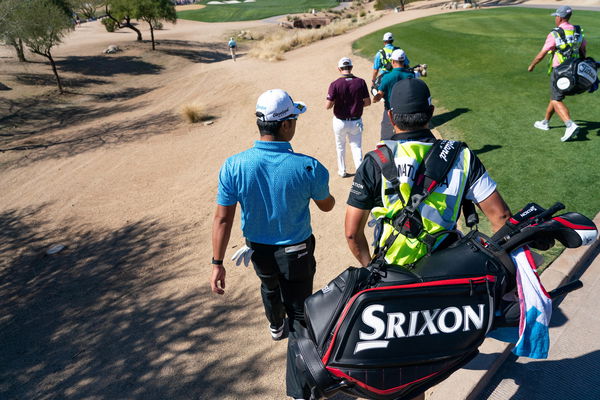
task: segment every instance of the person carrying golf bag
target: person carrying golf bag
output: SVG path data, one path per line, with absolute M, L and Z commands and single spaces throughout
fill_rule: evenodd
M 451 241 L 444 232 L 455 229 L 462 201 L 466 199 L 476 202 L 498 230 L 510 216 L 510 212 L 480 160 L 463 143 L 448 141 L 436 143 L 438 150 L 436 157 L 441 161 L 430 172 L 440 175 L 437 184 L 432 186 L 431 180 L 417 182 L 419 167 L 436 141 L 428 126 L 434 110 L 429 89 L 424 81 L 416 79 L 401 80 L 393 87 L 389 98 L 390 108 L 388 115 L 396 133 L 390 140 L 382 141 L 378 149 L 367 155 L 357 172 L 349 196 L 345 220 L 346 237 L 351 251 L 363 267 L 371 263 L 371 255 L 364 230 L 369 213 L 372 209 L 378 230 L 377 247 L 386 263 L 409 267 L 429 250 L 448 245 Z M 295 398 L 307 398 L 310 394 L 309 387 L 301 382 L 293 382 L 296 378 L 288 372 L 288 395 Z M 395 222 L 390 218 L 404 208 L 410 210 L 401 226 L 411 225 L 412 230 L 401 234 L 394 226 Z M 384 159 L 395 161 L 382 167 L 378 162 Z M 385 176 L 388 168 L 394 171 L 395 177 Z M 422 193 L 427 190 L 433 190 L 432 194 L 426 198 Z M 293 369 L 290 365 L 290 353 L 288 353 L 288 370 Z M 421 202 L 416 201 L 419 196 L 425 199 Z
M 593 60 L 585 62 L 581 69 L 576 64 L 574 69 L 568 67 L 574 63 L 580 64 L 586 57 L 586 42 L 581 26 L 570 24 L 573 9 L 568 6 L 561 6 L 551 15 L 555 17 L 555 27 L 547 36 L 544 45 L 538 54 L 533 59 L 528 67 L 529 72 L 533 71 L 535 67 L 548 53 L 551 57 L 548 72 L 550 76 L 550 90 L 551 98 L 546 110 L 544 119 L 533 123 L 535 128 L 546 131 L 550 129 L 549 122 L 555 111 L 564 122 L 566 127 L 565 132 L 560 141 L 564 142 L 570 139 L 580 127 L 572 121 L 569 110 L 563 101 L 566 96 L 580 93 L 590 88 L 597 80 L 597 65 Z M 566 76 L 570 76 L 572 80 L 565 80 Z M 580 69 L 583 74 L 577 74 Z
M 559 204 L 545 210 L 533 202 L 512 216 L 482 164 L 463 143 L 445 140 L 436 140 L 426 128 L 433 111 L 427 86 L 421 80 L 409 79 L 398 82 L 392 90 L 390 116 L 397 134 L 367 155 L 355 178 L 348 202 L 345 231 L 350 249 L 364 268 L 350 267 L 304 302 L 307 330 L 290 338 L 288 345 L 288 396 L 316 399 L 329 397 L 339 391 L 358 397 L 379 400 L 423 399 L 425 390 L 442 381 L 477 355 L 479 347 L 489 332 L 498 325 L 518 325 L 521 335 L 515 354 L 544 359 L 548 346 L 547 334 L 540 322 L 549 323 L 552 300 L 537 278 L 532 255 L 527 245 L 546 250 L 557 240 L 569 248 L 592 243 L 598 232 L 592 221 L 578 213 L 567 213 L 554 218 L 552 214 L 565 207 Z M 475 230 L 464 236 L 455 229 L 461 207 L 469 228 L 478 223 L 473 203 L 478 204 L 497 232 L 491 239 Z M 375 251 L 372 257 L 364 232 L 369 210 L 375 218 Z M 516 309 L 524 310 L 514 318 L 511 314 Z M 562 289 L 573 290 L 576 285 Z

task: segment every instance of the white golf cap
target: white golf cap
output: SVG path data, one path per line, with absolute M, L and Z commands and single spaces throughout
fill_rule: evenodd
M 383 36 L 383 41 L 387 41 L 394 40 L 393 36 L 391 32 L 386 32 Z
M 257 101 L 256 108 L 256 116 L 264 121 L 281 121 L 294 118 L 305 112 L 307 108 L 305 104 L 301 102 L 294 102 L 290 96 L 286 91 L 279 89 L 272 89 L 261 94 Z
M 401 49 L 397 49 L 392 52 L 391 57 L 390 55 L 391 60 L 400 61 L 404 61 L 406 57 L 405 51 Z
M 353 66 L 351 59 L 347 57 L 344 57 L 340 59 L 338 63 L 338 68 L 348 67 L 349 66 Z

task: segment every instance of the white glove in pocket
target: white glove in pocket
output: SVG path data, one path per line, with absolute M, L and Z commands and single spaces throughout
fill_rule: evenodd
M 232 257 L 231 260 L 236 262 L 236 266 L 240 266 L 242 263 L 247 267 L 249 266 L 252 254 L 253 254 L 254 250 L 245 245 L 239 249 Z

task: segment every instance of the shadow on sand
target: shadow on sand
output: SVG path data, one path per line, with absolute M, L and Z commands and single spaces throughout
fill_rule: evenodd
M 89 76 L 102 76 L 107 77 L 119 74 L 136 75 L 158 74 L 163 70 L 162 66 L 144 61 L 138 57 L 120 55 L 112 56 L 102 55 L 104 56 L 70 56 L 62 58 L 57 64 L 60 71 L 77 73 Z
M 129 221 L 117 229 L 95 228 L 75 222 L 57 229 L 46 217 L 48 204 L 32 208 L 0 211 L 0 304 L 2 311 L 0 318 L 0 399 L 187 399 L 244 398 L 250 389 L 234 382 L 251 382 L 263 373 L 256 365 L 265 363 L 266 349 L 257 349 L 244 358 L 234 357 L 243 340 L 216 354 L 215 347 L 223 348 L 224 339 L 235 341 L 235 335 L 216 335 L 215 331 L 227 333 L 248 322 L 228 319 L 227 314 L 243 309 L 247 312 L 260 314 L 260 305 L 247 305 L 243 295 L 229 293 L 227 303 L 210 295 L 208 285 L 196 283 L 197 275 L 190 276 L 186 268 L 197 242 L 191 240 L 192 225 L 170 226 L 153 219 Z M 53 255 L 46 255 L 46 249 L 53 243 L 64 243 L 67 248 Z M 268 388 L 252 382 L 252 394 L 269 396 Z
M 192 62 L 199 63 L 211 63 L 223 61 L 230 58 L 228 51 L 224 45 L 216 43 L 205 43 L 192 41 L 178 40 L 161 40 L 156 51 L 172 56 L 182 57 Z
M 145 104 L 128 105 L 116 104 L 103 107 L 97 107 L 92 104 L 78 104 L 47 96 L 40 96 L 18 100 L 0 99 L 0 110 L 5 116 L 0 118 L 0 144 L 4 149 L 13 141 L 29 137 L 33 140 L 37 136 L 53 130 L 67 128 L 79 124 L 114 115 L 120 112 L 130 111 L 143 106 Z M 101 96 L 111 97 L 111 93 L 106 93 Z M 122 91 L 115 94 L 119 96 L 124 96 Z
M 54 87 L 57 85 L 55 77 L 53 74 L 17 74 L 15 77 L 18 83 L 31 86 L 49 86 Z M 104 80 L 89 78 L 78 78 L 61 76 L 61 81 L 65 88 L 77 88 L 82 87 L 84 88 L 93 85 L 99 85 L 108 84 L 108 81 Z
M 169 112 L 141 116 L 137 119 L 105 124 L 91 129 L 87 128 L 58 136 L 44 137 L 35 137 L 25 143 L 10 147 L 0 148 L 0 152 L 30 150 L 16 163 L 20 166 L 33 162 L 50 159 L 73 156 L 105 146 L 133 142 L 150 136 L 169 133 L 174 130 L 181 121 L 179 117 Z

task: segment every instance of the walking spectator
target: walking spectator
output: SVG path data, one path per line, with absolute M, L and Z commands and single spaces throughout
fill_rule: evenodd
M 228 43 L 228 45 L 232 59 L 235 63 L 236 59 L 236 52 L 237 44 L 233 37 L 231 37 Z

